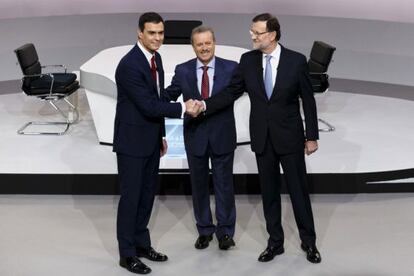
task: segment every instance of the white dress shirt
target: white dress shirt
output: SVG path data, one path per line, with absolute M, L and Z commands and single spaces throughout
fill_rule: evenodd
M 271 55 L 273 57 L 270 59 L 270 63 L 272 68 L 272 82 L 273 80 L 272 87 L 274 88 L 275 83 L 277 75 L 277 69 L 279 64 L 281 51 L 281 47 L 278 43 L 276 46 L 276 47 L 272 53 L 268 54 L 263 53 L 262 63 L 263 69 L 263 80 L 265 77 L 266 57 L 267 55 Z
M 149 52 L 146 48 L 144 48 L 138 40 L 137 44 L 138 46 L 144 54 L 148 62 L 150 69 L 151 67 L 151 60 L 154 55 L 155 57 L 155 53 L 153 53 Z M 159 79 L 159 75 L 157 70 L 156 73 L 156 84 L 158 95 L 160 94 Z

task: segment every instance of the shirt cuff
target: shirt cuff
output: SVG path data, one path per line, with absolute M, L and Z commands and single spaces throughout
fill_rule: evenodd
M 186 110 L 186 106 L 184 102 L 180 102 L 180 103 L 182 107 L 181 119 L 182 118 L 184 118 L 184 114 Z

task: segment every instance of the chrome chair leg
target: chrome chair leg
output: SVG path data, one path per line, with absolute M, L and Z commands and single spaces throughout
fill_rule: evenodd
M 329 123 L 322 119 L 318 118 L 318 121 L 325 125 L 327 127 L 319 128 L 319 131 L 324 132 L 331 132 L 335 130 L 335 127 Z
M 77 123 L 79 120 L 79 113 L 77 109 L 70 101 L 65 98 L 62 99 L 69 105 L 70 111 L 68 112 L 74 112 L 74 118 L 69 118 L 69 114 L 64 112 L 51 100 L 47 100 L 47 102 L 66 120 L 64 121 L 41 122 L 34 122 L 36 121 L 29 122 L 24 125 L 19 129 L 17 131 L 18 134 L 23 135 L 58 135 L 56 136 L 64 135 L 69 129 L 70 125 Z M 37 126 L 42 125 L 54 126 L 61 125 L 65 126 L 62 131 L 25 131 L 26 128 L 30 126 Z
M 18 134 L 25 135 L 55 135 L 59 136 L 64 134 L 68 131 L 70 124 L 71 123 L 65 122 L 28 122 L 17 131 Z M 55 132 L 48 132 L 44 131 L 40 132 L 30 131 L 25 131 L 26 128 L 34 125 L 34 126 L 41 125 L 49 125 L 47 126 L 56 125 L 64 125 L 66 126 L 64 130 L 63 131 Z

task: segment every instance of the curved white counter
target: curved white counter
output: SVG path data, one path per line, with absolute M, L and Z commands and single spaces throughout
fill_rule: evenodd
M 80 80 L 81 84 L 85 89 L 99 141 L 102 144 L 112 144 L 113 140 L 113 127 L 115 114 L 117 93 L 115 81 L 115 71 L 120 59 L 134 46 L 128 45 L 105 49 L 94 56 L 80 67 Z M 167 119 L 166 123 L 167 129 L 167 139 L 170 145 L 169 152 L 166 157 L 161 160 L 161 167 L 167 169 L 184 169 L 188 167 L 184 152 L 182 141 L 182 120 Z M 163 45 L 159 51 L 163 59 L 163 63 L 165 74 L 165 86 L 167 87 L 170 83 L 174 73 L 175 66 L 195 57 L 193 50 L 191 45 Z M 235 102 L 235 112 L 237 135 L 237 143 L 250 142 L 248 124 L 248 119 L 250 111 L 250 103 L 246 94 Z M 231 46 L 216 45 L 216 56 L 239 62 L 240 57 L 247 49 Z M 256 166 L 253 154 L 250 151 L 250 146 L 247 145 L 240 148 L 243 157 L 240 164 L 241 171 L 256 172 Z M 235 160 L 235 167 L 239 161 Z M 252 155 L 246 159 L 246 155 Z

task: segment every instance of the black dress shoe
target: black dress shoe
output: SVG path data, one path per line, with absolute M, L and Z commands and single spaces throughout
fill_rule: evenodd
M 258 259 L 259 262 L 267 262 L 272 260 L 277 255 L 283 254 L 284 252 L 284 248 L 282 247 L 278 247 L 268 246 L 260 255 Z
M 168 257 L 165 255 L 156 251 L 151 247 L 147 248 L 136 248 L 137 256 L 146 258 L 149 260 L 159 262 L 163 262 L 168 260 Z
M 122 258 L 121 257 L 119 262 L 120 266 L 125 268 L 129 271 L 133 273 L 140 274 L 147 274 L 151 272 L 151 269 L 143 263 L 141 262 L 137 256 L 132 256 L 134 257 L 128 257 Z
M 224 250 L 228 250 L 230 247 L 235 246 L 235 242 L 234 242 L 233 238 L 226 234 L 227 235 L 225 235 L 219 239 L 219 249 Z
M 312 263 L 320 263 L 321 261 L 321 256 L 318 250 L 315 245 L 309 246 L 303 243 L 301 245 L 302 250 L 306 252 L 306 256 L 308 261 Z
M 208 247 L 209 245 L 209 243 L 212 239 L 212 235 L 200 235 L 197 239 L 194 246 L 195 246 L 196 249 L 204 249 Z

